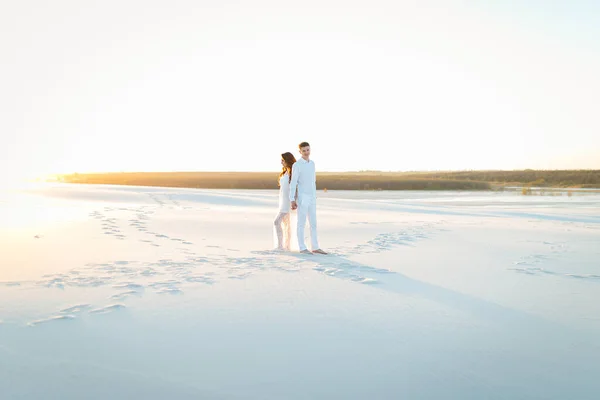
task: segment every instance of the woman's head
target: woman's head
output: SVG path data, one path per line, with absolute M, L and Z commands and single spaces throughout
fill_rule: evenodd
M 293 165 L 296 161 L 296 159 L 292 153 L 288 152 L 281 154 L 281 160 L 282 170 L 280 174 L 279 173 L 279 178 L 280 178 L 287 173 L 289 178 L 290 183 L 291 182 L 292 172 L 292 167 Z
M 281 162 L 283 167 L 292 169 L 291 168 L 296 161 L 296 159 L 292 153 L 288 152 L 281 154 Z

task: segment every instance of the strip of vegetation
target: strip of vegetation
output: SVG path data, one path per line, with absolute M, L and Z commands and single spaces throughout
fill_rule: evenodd
M 56 178 L 61 182 L 87 184 L 102 184 L 144 186 L 175 187 L 217 189 L 277 189 L 277 173 L 219 172 L 173 172 L 171 173 L 110 173 L 61 175 Z M 408 177 L 401 173 L 396 175 L 375 173 L 320 173 L 317 177 L 317 189 L 322 190 L 491 190 L 490 183 L 473 180 L 448 179 L 421 177 Z
M 438 172 L 384 172 L 374 171 L 327 173 L 319 173 L 317 183 L 318 189 L 344 190 L 488 190 L 511 186 L 553 188 L 600 188 L 600 170 L 521 170 L 519 171 L 460 171 Z M 58 180 L 71 183 L 103 184 L 174 187 L 221 189 L 277 189 L 277 173 L 259 172 L 255 173 L 243 172 L 167 172 L 163 173 L 120 173 L 74 174 L 58 176 Z
M 549 187 L 576 188 L 600 188 L 600 170 L 529 170 L 501 171 L 464 171 L 412 173 L 405 173 L 404 177 L 418 177 L 428 179 L 448 179 L 482 181 L 507 186 L 511 185 L 520 186 Z

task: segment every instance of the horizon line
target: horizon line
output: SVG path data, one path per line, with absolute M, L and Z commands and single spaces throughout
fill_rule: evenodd
M 372 169 L 350 170 L 325 170 L 317 171 L 317 173 L 367 173 L 371 172 L 382 173 L 442 173 L 465 172 L 509 172 L 532 171 L 542 171 L 546 172 L 557 171 L 586 171 L 593 172 L 600 171 L 600 168 L 560 168 L 556 169 L 546 168 L 519 168 L 515 169 L 450 169 L 428 170 L 386 170 Z M 82 172 L 78 171 L 62 173 L 56 173 L 44 174 L 48 177 L 53 176 L 71 175 L 78 174 L 82 175 L 105 174 L 120 174 L 143 173 L 238 173 L 242 174 L 255 173 L 272 173 L 280 171 L 280 169 L 275 169 L 271 170 L 255 170 L 251 171 L 231 170 L 159 170 L 113 171 L 92 171 Z

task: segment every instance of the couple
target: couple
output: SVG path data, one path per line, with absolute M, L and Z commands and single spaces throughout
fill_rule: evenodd
M 307 216 L 310 224 L 311 245 L 312 253 L 319 254 L 328 254 L 319 247 L 317 236 L 316 193 L 316 181 L 315 164 L 310 158 L 310 144 L 302 141 L 298 146 L 301 157 L 297 162 L 292 153 L 286 152 L 281 155 L 282 170 L 279 176 L 279 212 L 274 222 L 276 244 L 277 250 L 291 250 L 291 232 L 290 219 L 291 210 L 297 210 L 297 239 L 300 253 L 310 253 L 305 244 L 304 232 Z

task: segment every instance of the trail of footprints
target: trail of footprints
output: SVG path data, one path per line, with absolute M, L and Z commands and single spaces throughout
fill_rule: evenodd
M 542 246 L 541 251 L 522 257 L 513 263 L 514 266 L 509 269 L 522 274 L 543 276 L 542 275 L 591 280 L 600 280 L 600 275 L 596 274 L 588 274 L 565 272 L 559 272 L 544 268 L 544 265 L 550 262 L 563 261 L 568 258 L 568 253 L 571 251 L 567 242 L 561 242 L 544 241 L 535 243 Z
M 59 312 L 46 318 L 33 321 L 26 324 L 33 327 L 46 324 L 51 322 L 58 321 L 71 320 L 75 319 L 82 314 L 87 312 L 89 314 L 105 314 L 126 308 L 123 304 L 113 304 L 95 309 L 91 304 L 79 304 L 59 311 Z
M 189 257 L 183 261 L 164 259 L 151 263 L 146 263 L 135 261 L 117 261 L 110 263 L 92 263 L 66 273 L 47 275 L 32 283 L 34 286 L 66 290 L 71 287 L 87 288 L 102 287 L 109 287 L 115 291 L 107 299 L 111 304 L 96 309 L 89 304 L 76 305 L 62 310 L 48 318 L 32 322 L 28 325 L 35 326 L 55 321 L 73 320 L 83 313 L 94 314 L 103 314 L 124 309 L 126 301 L 133 297 L 143 297 L 148 291 L 160 295 L 182 295 L 184 291 L 197 285 L 213 285 L 221 279 L 232 279 L 236 280 L 247 279 L 256 272 L 268 270 L 276 270 L 282 272 L 297 272 L 304 268 L 309 267 L 318 272 L 331 276 L 361 283 L 376 283 L 375 279 L 363 276 L 364 273 L 388 274 L 390 271 L 366 266 L 346 260 L 341 263 L 335 260 L 329 260 L 325 257 L 310 255 L 304 259 L 293 256 L 284 257 L 273 252 L 257 252 L 255 257 Z
M 133 213 L 134 217 L 128 219 L 126 224 L 130 229 L 134 229 L 146 235 L 147 239 L 140 239 L 140 241 L 154 247 L 161 247 L 160 240 L 168 240 L 188 246 L 194 244 L 184 239 L 171 237 L 170 236 L 149 230 L 148 225 L 148 221 L 155 212 L 150 206 L 142 206 L 134 208 L 126 208 L 104 207 L 103 212 L 95 211 L 89 214 L 90 217 L 100 220 L 102 229 L 105 235 L 110 235 L 119 240 L 124 240 L 128 237 L 123 233 L 127 228 L 124 226 L 119 226 L 115 217 L 109 217 L 108 214 L 115 213 Z M 165 203 L 158 198 L 156 194 L 150 193 L 149 196 L 158 204 L 162 207 Z M 172 200 L 173 203 L 179 206 L 178 201 Z
M 158 248 L 166 240 L 182 244 L 177 249 L 180 255 L 178 259 L 165 258 L 152 262 L 121 260 L 105 263 L 90 263 L 65 273 L 45 275 L 41 279 L 31 282 L 9 282 L 13 286 L 30 284 L 35 286 L 68 291 L 69 287 L 85 288 L 110 287 L 112 292 L 105 300 L 110 304 L 97 307 L 90 304 L 81 304 L 63 309 L 45 319 L 33 321 L 28 325 L 35 326 L 51 322 L 72 320 L 83 314 L 106 314 L 125 309 L 127 300 L 143 297 L 149 292 L 158 295 L 182 295 L 185 290 L 200 285 L 212 285 L 221 280 L 242 280 L 250 277 L 257 272 L 271 270 L 288 273 L 293 273 L 308 268 L 326 275 L 363 284 L 376 284 L 379 276 L 394 273 L 388 270 L 370 267 L 350 260 L 344 256 L 386 251 L 398 246 L 413 246 L 419 241 L 429 238 L 437 231 L 441 231 L 437 223 L 421 222 L 417 225 L 407 226 L 398 232 L 383 233 L 364 244 L 333 248 L 331 256 L 309 255 L 271 251 L 254 251 L 247 257 L 234 257 L 216 254 L 197 255 L 191 247 L 191 242 L 149 230 L 148 223 L 158 206 L 143 206 L 131 208 L 106 207 L 101 211 L 92 212 L 90 216 L 100 221 L 103 233 L 122 241 L 127 238 L 126 229 L 134 229 L 148 236 L 140 241 Z M 179 203 L 167 196 L 168 203 L 155 194 L 148 194 L 161 208 L 169 204 L 180 207 Z M 204 246 L 206 251 L 223 249 L 218 246 Z M 226 249 L 229 253 L 237 249 Z
M 415 246 L 418 241 L 432 238 L 434 234 L 443 230 L 440 226 L 445 221 L 427 222 L 420 221 L 418 225 L 414 225 L 408 226 L 397 232 L 391 232 L 378 234 L 374 239 L 370 240 L 366 243 L 353 246 L 342 246 L 332 249 L 337 253 L 341 253 L 346 255 L 367 254 L 373 254 L 388 251 L 399 246 Z

